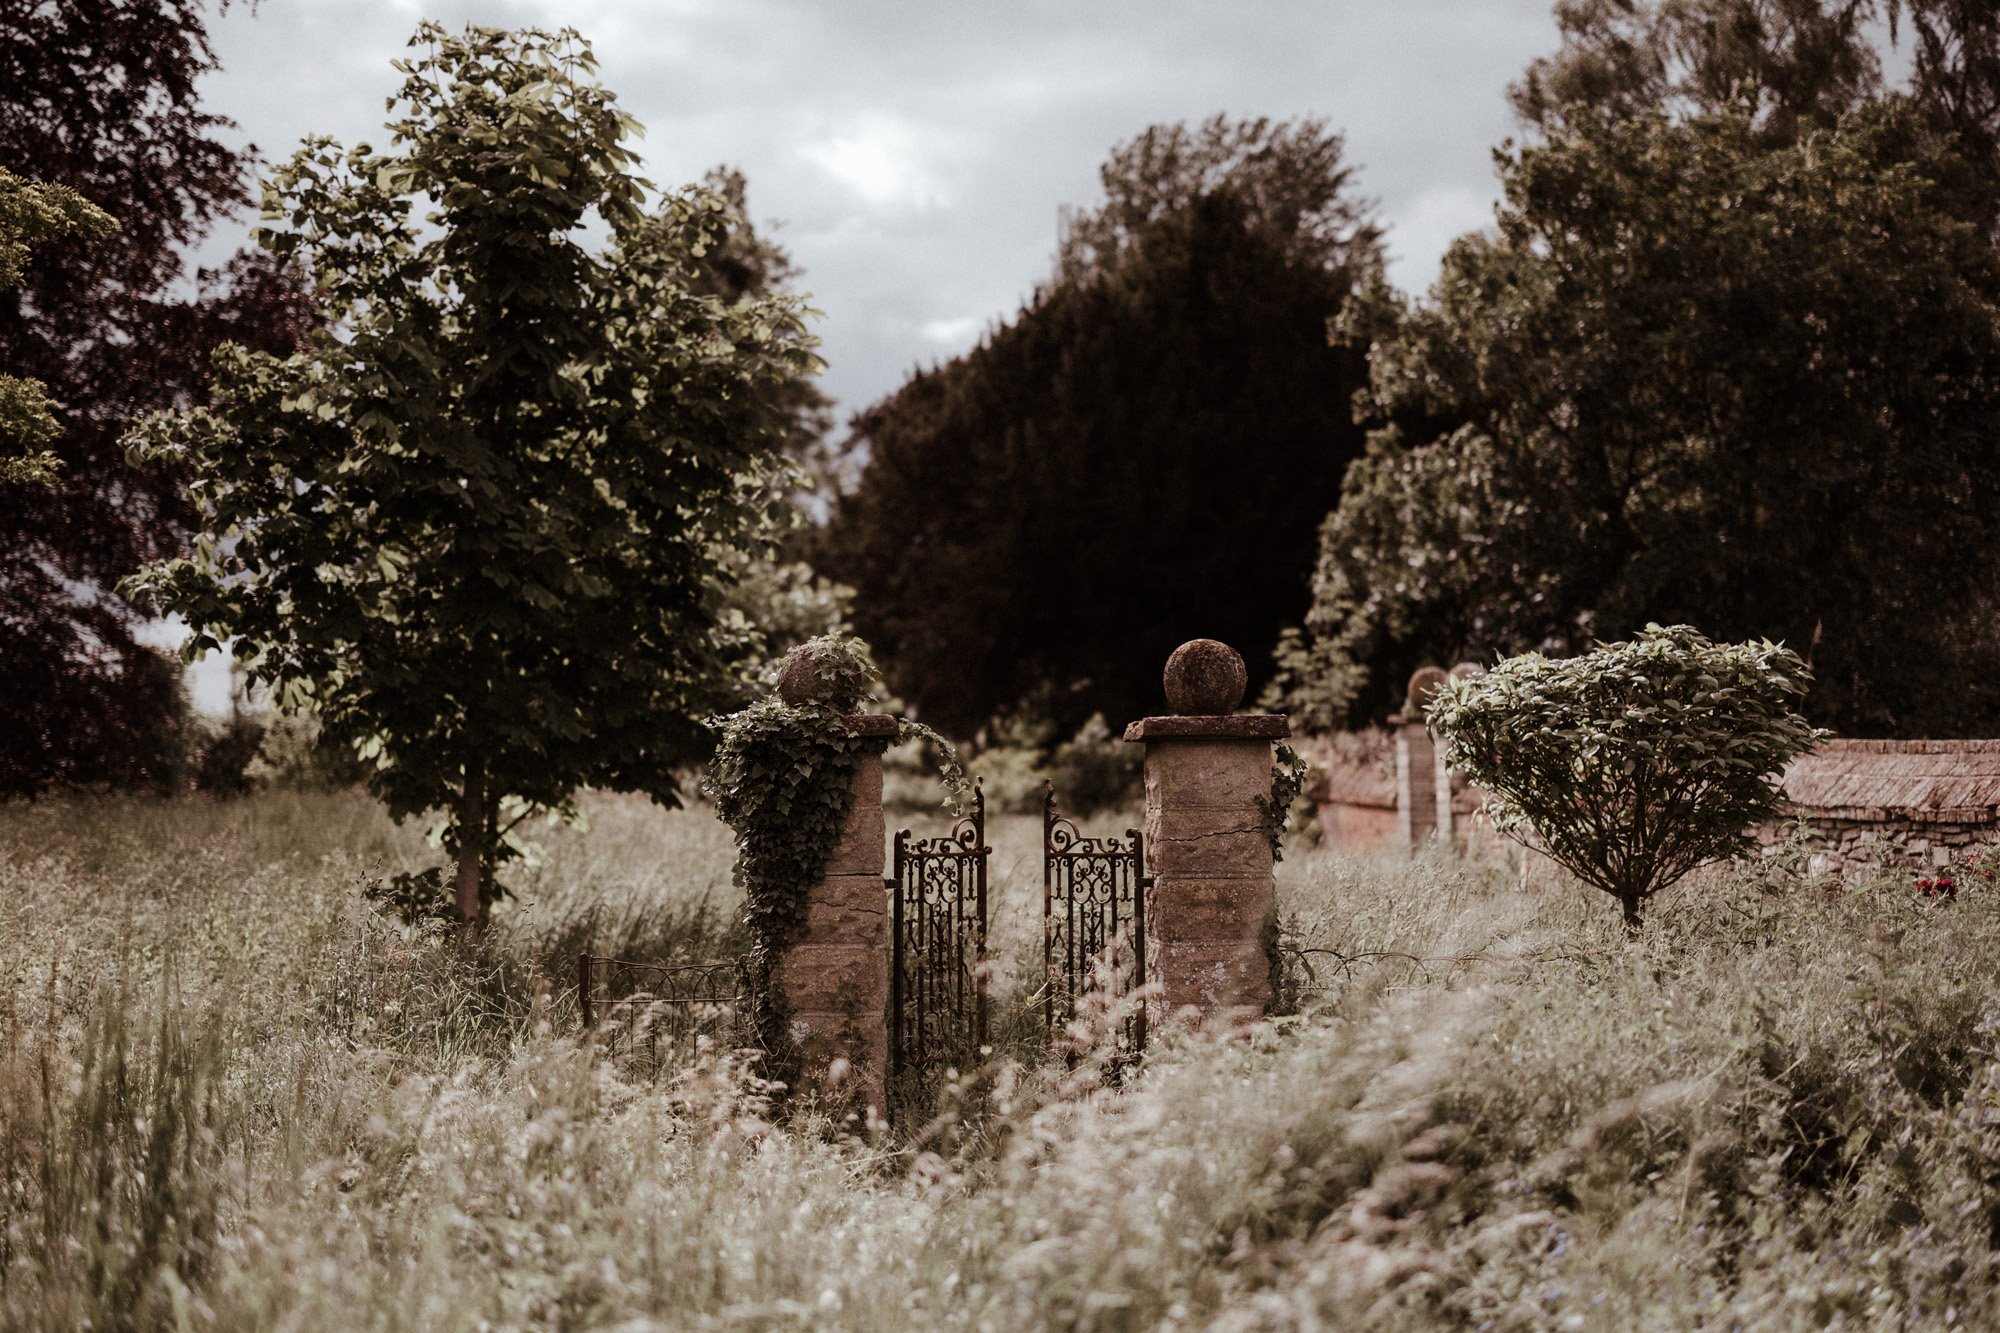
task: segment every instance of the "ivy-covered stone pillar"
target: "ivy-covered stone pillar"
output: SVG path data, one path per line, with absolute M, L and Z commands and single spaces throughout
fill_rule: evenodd
M 860 713 L 875 672 L 863 643 L 835 634 L 812 640 L 789 653 L 778 672 L 778 692 L 726 718 L 704 787 L 737 837 L 736 880 L 743 892 L 757 1033 L 770 1057 L 765 1068 L 788 1085 L 884 1113 L 888 1038 L 886 1014 L 887 971 L 882 753 L 898 737 L 943 741 L 921 725 L 885 715 Z M 955 764 L 943 770 L 948 785 L 958 777 Z
M 1154 883 L 1148 902 L 1147 967 L 1159 990 L 1151 1010 L 1156 1021 L 1193 1013 L 1244 1018 L 1263 1014 L 1272 1000 L 1276 926 L 1273 842 L 1285 811 L 1273 809 L 1273 743 L 1289 736 L 1288 719 L 1276 714 L 1232 715 L 1248 684 L 1241 655 L 1216 640 L 1194 640 L 1179 647 L 1167 662 L 1163 685 L 1172 715 L 1141 719 L 1126 728 L 1126 740 L 1144 744 L 1146 864 Z
M 862 1094 L 876 1114 L 883 1114 L 888 1051 L 886 913 L 882 752 L 897 734 L 897 720 L 890 715 L 866 714 L 849 717 L 850 731 L 864 743 L 851 775 L 852 801 L 820 878 L 806 889 L 804 929 L 774 963 L 772 981 L 782 999 L 791 1037 L 799 1055 L 801 1085 L 848 1095 Z M 830 1088 L 828 1073 L 838 1073 Z

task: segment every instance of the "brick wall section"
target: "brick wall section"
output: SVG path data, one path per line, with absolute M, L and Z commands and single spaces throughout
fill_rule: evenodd
M 802 1080 L 806 1086 L 853 1095 L 857 1092 L 879 1114 L 883 1111 L 888 1048 L 886 1012 L 888 973 L 886 938 L 885 833 L 881 752 L 896 729 L 893 717 L 867 714 L 854 720 L 862 735 L 881 744 L 860 759 L 853 777 L 853 801 L 837 845 L 819 881 L 808 889 L 806 930 L 799 943 L 787 951 L 774 968 L 773 983 L 785 996 L 790 1010 L 791 1034 L 800 1051 Z M 827 1088 L 826 1075 L 838 1060 L 846 1063 L 837 1087 Z

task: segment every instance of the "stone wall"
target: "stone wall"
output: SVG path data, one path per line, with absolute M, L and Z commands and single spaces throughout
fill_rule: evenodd
M 1781 783 L 1796 818 L 1757 830 L 1765 850 L 1774 852 L 1802 823 L 1813 849 L 1813 866 L 1820 873 L 1866 874 L 1896 861 L 1914 869 L 1942 865 L 1964 850 L 2000 840 L 2000 740 L 1858 740 L 1834 739 L 1788 766 Z

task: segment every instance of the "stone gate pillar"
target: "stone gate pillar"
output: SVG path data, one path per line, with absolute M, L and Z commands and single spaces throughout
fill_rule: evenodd
M 1232 715 L 1248 683 L 1243 660 L 1233 649 L 1215 640 L 1194 640 L 1179 647 L 1167 662 L 1163 685 L 1172 715 L 1146 718 L 1127 727 L 1126 740 L 1145 744 L 1146 863 L 1154 882 L 1148 905 L 1148 976 L 1160 986 L 1152 1015 L 1163 1020 L 1187 1010 L 1238 1017 L 1261 1016 L 1273 998 L 1272 973 L 1275 938 L 1274 860 L 1259 801 L 1268 802 L 1272 785 L 1272 743 L 1290 735 L 1284 715 Z
M 1413 673 L 1407 688 L 1404 711 L 1390 719 L 1395 731 L 1398 837 L 1408 851 L 1417 851 L 1435 837 L 1449 846 L 1453 837 L 1450 776 L 1425 721 L 1424 709 L 1440 684 L 1447 680 L 1447 673 L 1437 667 L 1424 667 Z
M 869 743 L 852 776 L 853 800 L 838 842 L 818 882 L 808 888 L 806 931 L 773 966 L 772 982 L 787 1003 L 790 1032 L 800 1055 L 800 1085 L 863 1100 L 879 1115 L 884 1114 L 888 1049 L 886 915 L 882 752 L 896 733 L 896 719 L 887 715 L 857 715 L 850 724 Z M 838 1062 L 840 1077 L 828 1079 Z

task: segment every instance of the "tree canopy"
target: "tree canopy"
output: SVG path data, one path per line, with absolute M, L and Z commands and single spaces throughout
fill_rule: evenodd
M 387 152 L 310 140 L 267 188 L 265 245 L 310 274 L 332 326 L 289 357 L 232 348 L 220 359 L 215 407 L 154 418 L 138 435 L 138 458 L 185 469 L 203 530 L 194 559 L 155 565 L 137 585 L 152 606 L 182 614 L 196 630 L 191 653 L 227 642 L 282 702 L 311 699 L 327 731 L 376 763 L 369 783 L 397 816 L 446 808 L 460 914 L 471 921 L 494 895 L 509 826 L 527 812 L 561 807 L 580 784 L 643 792 L 671 805 L 679 772 L 709 749 L 703 718 L 728 702 L 748 632 L 721 612 L 736 554 L 769 536 L 797 377 L 815 365 L 796 298 L 720 294 L 709 260 L 742 225 L 728 198 L 702 186 L 676 191 L 650 211 L 626 139 L 637 126 L 591 78 L 591 51 L 575 33 L 470 29 L 458 37 L 425 23 L 413 41 Z M 596 219 L 610 232 L 607 250 L 586 250 L 579 228 Z
M 1854 734 L 1989 734 L 2000 722 L 2000 638 L 1991 631 L 1994 562 L 1980 536 L 1984 513 L 2000 496 L 2000 460 L 1990 436 L 2000 395 L 2000 283 L 1985 199 L 1960 148 L 1916 98 L 1878 96 L 1825 121 L 1818 112 L 1775 134 L 1769 100 L 1739 79 L 1733 100 L 1664 109 L 1658 87 L 1544 118 L 1545 138 L 1499 155 L 1504 195 L 1494 232 L 1460 239 L 1425 301 L 1379 294 L 1346 327 L 1371 346 L 1371 444 L 1325 526 L 1308 624 L 1281 644 L 1288 704 L 1318 726 L 1384 711 L 1417 664 L 1528 651 L 1567 652 L 1655 621 L 1692 623 L 1720 639 L 1781 638 L 1814 656 L 1813 716 Z M 1565 52 L 1564 87 L 1603 67 Z M 1563 11 L 1632 14 L 1649 7 L 1575 5 Z
M 116 233 L 55 238 L 35 249 L 14 289 L 0 293 L 0 363 L 13 377 L 42 384 L 53 485 L 0 488 L 0 795 L 32 794 L 55 782 L 118 784 L 159 780 L 177 714 L 178 687 L 160 654 L 135 640 L 135 613 L 108 590 L 143 562 L 181 550 L 190 515 L 171 467 L 128 468 L 118 441 L 129 423 L 144 413 L 200 400 L 209 373 L 208 351 L 226 338 L 278 351 L 291 346 L 313 318 L 309 302 L 270 258 L 239 257 L 219 272 L 188 273 L 187 253 L 215 223 L 244 205 L 253 152 L 224 142 L 229 125 L 199 107 L 199 82 L 215 65 L 200 0 L 121 0 L 115 3 L 0 5 L 0 162 L 23 179 L 66 190 L 118 220 Z
M 867 460 L 857 486 L 841 500 L 825 542 L 825 568 L 857 589 L 855 625 L 875 646 L 891 687 L 944 732 L 968 737 L 998 712 L 1025 707 L 1048 713 L 1065 735 L 1094 713 L 1124 719 L 1158 708 L 1158 666 L 1177 643 L 1202 635 L 1250 646 L 1266 644 L 1302 602 L 1314 531 L 1363 441 L 1349 404 L 1365 373 L 1358 350 L 1328 346 L 1324 326 L 1380 265 L 1379 243 L 1336 136 L 1317 123 L 1231 122 L 1218 118 L 1198 128 L 1158 126 L 1116 151 L 1103 171 L 1106 204 L 1068 222 L 1055 275 L 1014 318 L 965 355 L 921 373 L 856 418 L 853 445 Z

